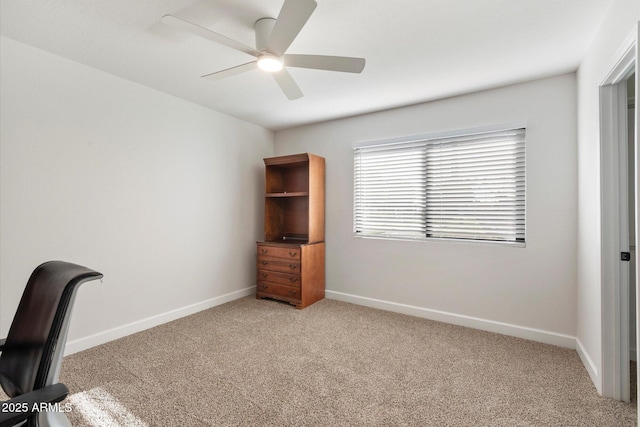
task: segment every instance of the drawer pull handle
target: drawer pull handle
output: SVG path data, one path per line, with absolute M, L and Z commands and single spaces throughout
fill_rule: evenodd
M 296 290 L 290 290 L 288 291 L 291 296 L 294 296 L 296 294 Z
M 297 256 L 297 252 L 295 251 L 289 251 L 289 255 L 292 257 L 293 257 Z
M 261 284 L 260 287 L 263 291 L 264 290 L 268 289 L 268 286 L 264 284 Z
M 297 265 L 295 264 L 289 264 L 289 268 L 293 270 L 295 270 L 297 267 Z
M 297 277 L 291 277 L 289 278 L 290 282 L 294 283 L 297 282 L 298 278 L 297 280 Z
M 266 279 L 268 277 L 268 273 L 263 272 L 261 273 L 262 277 Z
M 260 251 L 262 254 L 266 254 L 268 253 L 268 249 L 261 248 Z
M 265 260 L 261 261 L 261 264 L 264 265 L 268 265 L 268 261 L 263 261 Z

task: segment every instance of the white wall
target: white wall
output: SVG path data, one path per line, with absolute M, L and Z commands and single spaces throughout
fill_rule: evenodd
M 620 49 L 640 18 L 640 3 L 636 0 L 616 0 L 612 6 L 578 71 L 578 214 L 577 261 L 577 338 L 580 351 L 598 391 L 602 392 L 601 374 L 602 368 L 602 313 L 601 225 L 601 193 L 599 126 L 599 87 L 621 53 Z
M 326 234 L 327 250 L 326 267 L 328 296 L 535 339 L 572 347 L 576 331 L 576 196 L 577 192 L 576 137 L 576 81 L 574 73 L 532 82 L 388 111 L 276 132 L 275 155 L 302 152 L 310 152 L 326 157 Z M 352 231 L 353 158 L 352 144 L 363 141 L 511 123 L 527 123 L 527 246 L 523 248 L 494 244 L 431 241 L 427 242 L 394 241 L 354 238 Z
M 5 337 L 27 279 L 36 264 L 52 259 L 61 259 L 85 265 L 104 273 L 104 282 L 87 283 L 80 289 L 69 338 L 74 351 L 246 294 L 255 286 L 255 242 L 262 234 L 263 157 L 273 156 L 273 133 L 264 129 L 2 37 L 1 43 L 0 260 L 0 335 Z

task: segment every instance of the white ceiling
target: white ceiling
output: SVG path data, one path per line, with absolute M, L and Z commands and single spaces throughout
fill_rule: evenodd
M 162 15 L 173 14 L 249 45 L 255 45 L 253 25 L 261 17 L 277 17 L 284 0 L 1 0 L 0 5 L 0 31 L 2 35 L 178 97 L 274 130 L 427 101 L 576 70 L 613 0 L 317 0 L 318 7 L 287 52 L 296 53 L 364 57 L 368 61 L 362 75 L 295 68 L 289 69 L 305 96 L 292 102 L 286 98 L 271 76 L 255 70 L 218 81 L 204 80 L 199 76 L 251 61 L 252 57 L 193 35 L 183 33 L 160 22 Z

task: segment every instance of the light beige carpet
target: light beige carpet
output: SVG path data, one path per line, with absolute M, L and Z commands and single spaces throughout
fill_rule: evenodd
M 248 297 L 64 358 L 61 379 L 70 388 L 72 409 L 68 415 L 74 426 L 361 426 L 635 426 L 636 406 L 599 397 L 575 351 L 325 299 L 301 311 L 274 301 Z

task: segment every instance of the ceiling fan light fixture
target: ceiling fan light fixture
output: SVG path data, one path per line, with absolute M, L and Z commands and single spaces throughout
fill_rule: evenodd
M 274 55 L 270 54 L 264 54 L 258 58 L 257 63 L 258 67 L 264 71 L 273 73 L 282 70 L 283 66 L 282 60 L 278 57 Z

